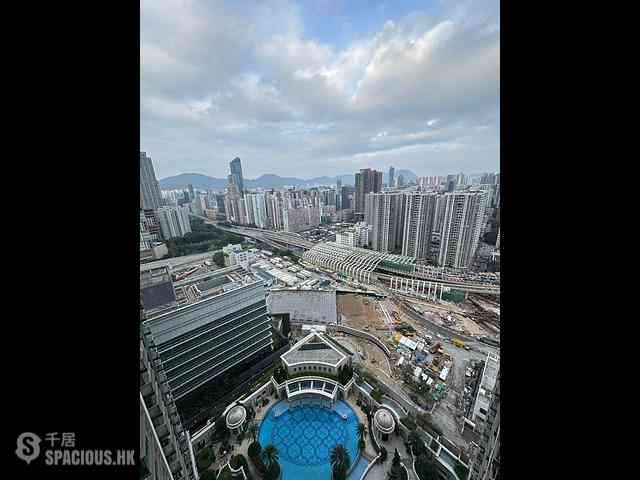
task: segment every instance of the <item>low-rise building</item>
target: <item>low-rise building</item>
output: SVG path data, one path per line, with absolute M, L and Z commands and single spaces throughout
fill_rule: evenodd
M 471 421 L 482 424 L 486 421 L 494 390 L 496 386 L 496 382 L 499 369 L 500 356 L 488 352 L 478 389 L 478 392 L 474 404 L 473 412 Z
M 273 315 L 288 315 L 292 324 L 304 324 L 325 325 L 337 322 L 337 315 L 336 294 L 335 290 L 298 290 L 278 289 L 276 290 L 271 290 L 267 298 L 267 304 L 269 313 Z

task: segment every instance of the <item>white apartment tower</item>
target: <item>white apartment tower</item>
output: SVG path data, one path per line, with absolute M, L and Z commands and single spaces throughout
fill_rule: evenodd
M 468 192 L 460 192 L 448 193 L 444 195 L 446 201 L 438 261 L 439 265 L 451 268 L 467 268 L 471 264 L 477 248 L 481 231 L 484 214 L 486 193 L 482 191 L 470 191 Z
M 189 207 L 162 207 L 157 210 L 157 215 L 163 237 L 166 239 L 181 237 L 187 233 L 191 232 L 191 228 L 189 218 Z
M 372 249 L 382 252 L 392 252 L 402 246 L 402 233 L 404 206 L 402 201 L 404 196 L 396 191 L 391 193 L 372 193 L 367 195 L 365 222 L 372 227 L 369 240 L 371 244 Z
M 437 201 L 437 194 L 432 194 L 416 193 L 404 195 L 405 200 L 402 251 L 402 255 L 423 259 L 428 257 L 431 237 L 436 213 Z

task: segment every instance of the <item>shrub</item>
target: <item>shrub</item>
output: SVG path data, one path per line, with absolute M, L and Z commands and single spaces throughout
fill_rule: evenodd
M 215 459 L 215 456 L 213 451 L 210 447 L 206 447 L 198 454 L 196 463 L 199 471 L 201 472 L 207 469 L 212 464 Z
M 263 475 L 263 480 L 275 480 L 279 478 L 280 474 L 280 466 L 278 462 L 273 462 Z
M 216 480 L 217 472 L 217 471 L 210 470 L 206 470 L 200 477 L 200 480 Z
M 260 456 L 262 449 L 262 448 L 259 442 L 255 441 L 249 445 L 248 450 L 248 454 L 249 458 L 254 459 Z
M 454 470 L 456 474 L 459 478 L 461 480 L 466 480 L 468 473 L 468 469 L 463 465 L 459 463 L 456 463 Z
M 415 430 L 416 428 L 416 423 L 414 419 L 408 416 L 406 416 L 401 418 L 401 423 L 411 431 Z

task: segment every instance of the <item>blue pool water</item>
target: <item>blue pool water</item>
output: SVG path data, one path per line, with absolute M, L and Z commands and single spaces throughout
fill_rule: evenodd
M 337 444 L 342 444 L 348 452 L 353 466 L 357 461 L 357 433 L 358 417 L 351 407 L 343 401 L 338 401 L 333 409 L 323 407 L 315 400 L 306 400 L 298 401 L 296 406 L 289 409 L 287 400 L 278 403 L 271 408 L 262 422 L 259 435 L 259 441 L 263 448 L 271 442 L 278 448 L 279 460 L 282 470 L 282 480 L 329 480 L 331 476 L 330 453 Z

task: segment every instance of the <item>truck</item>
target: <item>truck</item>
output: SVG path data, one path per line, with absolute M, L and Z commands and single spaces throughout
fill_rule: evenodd
M 440 342 L 436 342 L 429 350 L 430 354 L 434 354 L 443 348 Z
M 464 348 L 465 347 L 465 343 L 462 341 L 458 339 L 454 338 L 453 340 L 452 338 L 452 342 L 456 347 L 460 348 Z

